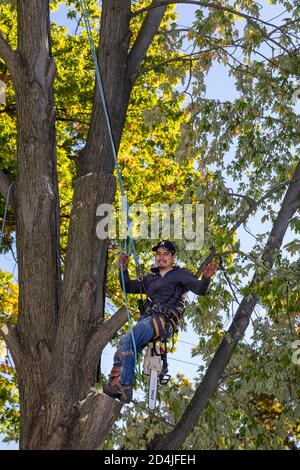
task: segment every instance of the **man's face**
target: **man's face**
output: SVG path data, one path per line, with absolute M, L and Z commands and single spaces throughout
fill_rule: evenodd
M 172 253 L 162 247 L 158 248 L 158 249 L 155 254 L 155 259 L 156 265 L 160 268 L 171 268 L 173 265 L 174 259 L 175 261 L 176 254 L 173 255 Z

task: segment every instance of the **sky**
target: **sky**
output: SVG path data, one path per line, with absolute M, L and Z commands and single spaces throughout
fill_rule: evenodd
M 198 366 L 201 365 L 200 357 L 192 358 L 191 353 L 192 346 L 197 344 L 197 338 L 191 326 L 188 325 L 187 331 L 181 331 L 176 354 L 168 354 L 169 372 L 173 377 L 178 372 L 182 372 L 191 380 L 195 378 Z M 235 88 L 234 81 L 228 74 L 228 70 L 222 65 L 216 64 L 208 74 L 206 78 L 206 97 L 221 100 L 233 100 L 239 95 Z M 179 23 L 186 26 L 192 23 L 196 6 L 192 5 L 177 5 L 176 9 L 179 15 Z M 14 274 L 17 281 L 17 267 L 15 262 L 11 255 L 0 255 L 0 268 Z M 104 350 L 102 360 L 102 372 L 108 374 L 111 368 L 114 349 L 109 344 Z M 253 244 L 253 238 L 242 229 L 239 229 L 239 234 L 241 241 L 241 250 L 248 251 Z M 259 2 L 264 4 L 264 18 L 268 19 L 282 12 L 282 7 L 271 6 L 266 2 Z M 248 225 L 255 233 L 258 229 L 261 233 L 270 228 L 267 223 L 263 225 L 259 222 L 259 217 L 249 219 Z M 72 25 L 66 17 L 64 8 L 60 8 L 59 11 L 53 14 L 54 20 L 69 27 L 72 32 Z M 0 437 L 0 449 L 17 449 L 18 445 L 14 443 L 7 444 L 2 442 Z M 140 392 L 137 392 L 135 398 L 138 400 L 143 398 L 139 396 Z M 290 232 L 285 238 L 285 243 L 289 240 Z M 247 334 L 246 339 L 252 335 L 250 329 Z M 297 106 L 300 112 L 300 105 Z

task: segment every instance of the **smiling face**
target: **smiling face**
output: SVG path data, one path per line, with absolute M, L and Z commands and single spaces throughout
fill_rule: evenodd
M 173 255 L 172 253 L 165 249 L 161 247 L 159 248 L 158 248 L 155 254 L 155 260 L 157 267 L 161 270 L 167 270 L 172 268 L 176 257 L 176 254 Z

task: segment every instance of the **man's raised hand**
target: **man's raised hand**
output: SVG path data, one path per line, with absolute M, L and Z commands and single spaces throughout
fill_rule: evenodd
M 206 278 L 210 278 L 215 274 L 216 270 L 216 264 L 213 262 L 209 262 L 211 263 L 207 264 L 203 271 L 203 276 Z
M 122 267 L 123 271 L 124 271 L 128 268 L 129 256 L 125 253 L 121 253 L 118 260 L 120 266 Z

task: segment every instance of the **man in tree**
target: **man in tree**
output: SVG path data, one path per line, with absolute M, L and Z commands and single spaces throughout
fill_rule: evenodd
M 205 295 L 209 285 L 210 279 L 216 270 L 215 263 L 208 263 L 203 272 L 203 278 L 199 281 L 189 270 L 174 265 L 176 250 L 174 244 L 168 240 L 163 240 L 151 249 L 155 252 L 155 267 L 151 268 L 151 272 L 140 280 L 131 280 L 127 271 L 129 256 L 123 252 L 119 258 L 120 267 L 123 271 L 126 293 L 147 293 L 147 300 L 141 308 L 141 315 L 133 330 L 133 335 L 130 331 L 122 338 L 114 357 L 114 365 L 110 374 L 109 380 L 103 387 L 103 392 L 113 398 L 117 398 L 126 403 L 130 402 L 132 396 L 135 362 L 135 348 L 138 353 L 154 338 L 169 339 L 177 330 L 185 304 L 184 300 L 186 293 L 190 291 L 198 295 Z M 134 347 L 132 335 L 136 346 Z

